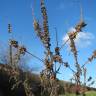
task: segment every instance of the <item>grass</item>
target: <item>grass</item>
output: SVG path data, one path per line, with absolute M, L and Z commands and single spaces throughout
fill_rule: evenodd
M 96 96 L 96 91 L 88 91 L 87 93 L 86 91 L 86 96 Z M 58 95 L 61 96 L 76 96 L 75 94 L 67 94 L 65 95 Z M 78 96 L 82 96 L 83 95 L 78 95 Z
M 87 96 L 96 96 L 96 91 L 88 91 L 90 92 L 86 92 Z

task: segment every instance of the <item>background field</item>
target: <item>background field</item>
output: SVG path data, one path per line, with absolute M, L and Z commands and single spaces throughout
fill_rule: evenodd
M 96 96 L 96 91 L 88 91 L 87 93 L 86 91 L 86 96 Z M 76 96 L 75 94 L 67 94 L 65 95 L 59 95 L 62 96 Z M 78 95 L 78 96 L 82 96 L 83 95 Z

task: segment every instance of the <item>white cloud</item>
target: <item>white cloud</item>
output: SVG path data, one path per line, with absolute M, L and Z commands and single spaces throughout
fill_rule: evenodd
M 77 38 L 75 40 L 76 46 L 80 48 L 85 48 L 91 45 L 93 41 L 95 38 L 95 37 L 92 33 L 88 32 L 80 32 L 79 34 L 78 32 Z M 67 34 L 63 37 L 63 42 L 64 42 L 69 38 Z M 69 32 L 73 32 L 74 31 L 75 32 L 76 31 L 75 28 L 73 28 L 73 27 L 69 29 Z M 69 41 L 67 44 L 69 44 L 71 42 Z

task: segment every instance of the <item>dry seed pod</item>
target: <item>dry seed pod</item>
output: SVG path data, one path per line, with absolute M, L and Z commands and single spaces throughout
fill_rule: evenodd
M 11 24 L 8 24 L 8 32 L 11 33 L 12 32 L 12 28 Z
M 68 62 L 65 62 L 64 65 L 65 67 L 69 67 L 69 66 Z
M 53 58 L 54 61 L 57 62 L 62 63 L 62 58 L 58 55 L 54 55 Z
M 49 69 L 51 69 L 51 65 L 50 64 L 46 64 L 46 68 Z
M 92 61 L 94 57 L 92 55 L 89 59 L 88 57 L 88 61 L 92 62 L 90 61 Z
M 10 43 L 13 47 L 18 48 L 18 41 L 12 40 L 11 39 Z
M 56 47 L 55 50 L 56 55 L 60 55 L 60 51 L 59 53 L 60 50 L 59 47 Z
M 39 24 L 35 19 L 34 21 L 34 28 L 37 33 L 38 36 L 41 36 L 41 29 Z
M 24 55 L 26 51 L 26 48 L 23 46 L 22 45 L 19 49 L 20 54 L 23 54 Z
M 73 39 L 69 34 L 70 44 L 71 50 L 74 54 L 76 58 L 77 55 L 77 52 L 75 44 Z
M 92 79 L 91 75 L 88 79 L 88 82 L 92 80 Z
M 96 58 L 96 49 L 93 53 L 93 54 L 89 59 L 88 57 L 88 61 L 90 61 L 90 62 L 94 59 Z
M 39 27 L 39 25 L 37 21 L 35 19 L 34 21 L 34 27 L 35 31 L 37 31 Z
M 46 58 L 45 63 L 47 69 L 51 69 L 52 65 L 51 63 L 50 65 L 50 63 Z
M 79 32 L 83 30 L 81 29 L 87 25 L 87 23 L 86 25 L 84 21 L 80 22 L 78 25 L 77 24 L 75 28 L 77 32 Z

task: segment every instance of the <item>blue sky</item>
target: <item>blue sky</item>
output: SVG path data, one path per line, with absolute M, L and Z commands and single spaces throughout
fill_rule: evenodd
M 84 34 L 78 37 L 80 39 L 76 40 L 78 41 L 77 45 L 79 54 L 78 58 L 81 65 L 83 64 L 92 53 L 95 48 L 96 30 L 95 25 L 96 27 L 96 21 L 95 23 L 96 16 L 96 12 L 95 14 L 96 8 L 95 3 L 96 5 L 96 0 L 45 0 L 48 14 L 49 26 L 51 40 L 52 46 L 55 46 L 55 31 L 54 27 L 56 27 L 58 31 L 58 33 L 59 45 L 61 46 L 68 30 L 72 28 L 79 22 L 80 18 L 80 3 L 81 3 L 83 10 L 84 19 L 87 24 L 88 24 L 86 28 L 85 28 L 83 32 Z M 44 54 L 43 55 L 44 49 L 44 48 L 42 44 L 36 35 L 34 31 L 33 25 L 32 10 L 32 6 L 34 7 L 35 15 L 38 20 L 42 21 L 40 10 L 40 4 L 39 0 L 0 0 L 0 45 L 4 47 L 5 46 L 7 46 L 9 35 L 7 31 L 7 27 L 8 23 L 11 23 L 12 25 L 12 30 L 13 34 L 12 37 L 20 42 L 20 44 L 21 44 L 25 45 L 28 50 L 32 53 L 36 55 L 41 58 L 43 58 Z M 66 45 L 61 52 L 62 56 L 65 61 L 69 61 L 72 67 L 73 65 L 74 67 L 73 58 L 71 54 L 68 49 L 68 46 Z M 63 67 L 60 70 L 62 74 L 58 75 L 58 76 L 60 79 L 69 80 L 70 77 L 72 73 L 70 70 Z M 42 70 L 43 66 L 43 64 L 34 58 L 32 57 L 30 61 L 30 67 L 31 67 L 35 66 L 39 71 Z M 95 73 L 96 74 L 95 70 L 96 66 L 94 61 L 92 64 L 87 65 L 88 69 L 88 76 L 91 75 L 96 79 Z M 52 47 L 52 51 L 53 49 L 55 47 Z M 82 46 L 83 44 L 84 46 L 84 47 Z

